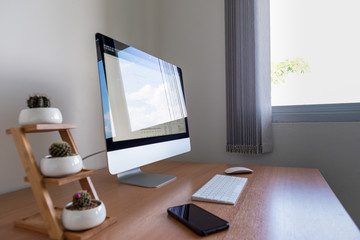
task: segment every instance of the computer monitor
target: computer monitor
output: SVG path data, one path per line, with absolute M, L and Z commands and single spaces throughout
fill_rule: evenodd
M 147 187 L 158 187 L 176 178 L 175 176 L 141 172 L 139 167 L 190 151 L 190 142 L 181 69 L 158 58 L 99 33 L 96 33 L 96 41 L 102 109 L 107 155 L 108 170 L 112 174 L 116 174 L 120 182 Z

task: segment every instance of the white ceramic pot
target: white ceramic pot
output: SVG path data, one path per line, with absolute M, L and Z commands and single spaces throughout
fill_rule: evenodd
M 98 200 L 91 200 L 96 202 L 100 202 L 100 205 L 94 208 L 89 209 L 85 210 L 70 210 L 66 208 L 71 205 L 72 205 L 72 202 L 68 203 L 64 208 L 62 212 L 62 222 L 65 229 L 72 231 L 80 231 L 92 228 L 99 225 L 105 220 L 106 216 L 106 210 L 105 206 L 102 201 Z
M 18 121 L 20 125 L 41 124 L 39 123 L 62 123 L 63 120 L 62 115 L 59 109 L 57 108 L 30 108 L 28 109 L 24 109 L 20 112 Z
M 51 157 L 51 155 L 48 155 L 41 159 L 40 164 L 40 169 L 41 173 L 45 176 L 52 177 L 59 177 L 68 175 L 76 173 L 82 170 L 83 165 L 82 162 L 80 155 L 75 155 L 64 157 Z

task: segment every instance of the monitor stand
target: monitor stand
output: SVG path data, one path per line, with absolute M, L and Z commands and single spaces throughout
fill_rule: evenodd
M 142 172 L 140 168 L 136 168 L 134 169 L 128 170 L 128 171 L 117 174 L 117 179 L 118 177 L 119 182 L 127 184 L 133 185 L 150 188 L 160 187 L 165 184 L 170 182 L 176 179 L 176 176 L 159 174 L 148 173 Z

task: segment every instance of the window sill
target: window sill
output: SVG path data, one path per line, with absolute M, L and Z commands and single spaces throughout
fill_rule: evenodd
M 356 122 L 360 121 L 360 103 L 347 103 L 345 104 L 332 104 L 310 105 L 305 105 L 283 106 L 272 106 L 273 120 L 274 123 L 289 122 Z

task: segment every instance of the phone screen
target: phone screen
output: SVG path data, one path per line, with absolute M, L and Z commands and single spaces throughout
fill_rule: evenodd
M 229 228 L 230 224 L 226 221 L 203 209 L 193 204 L 187 204 L 179 206 L 173 207 L 168 208 L 168 214 L 181 222 L 198 234 L 203 236 Z

